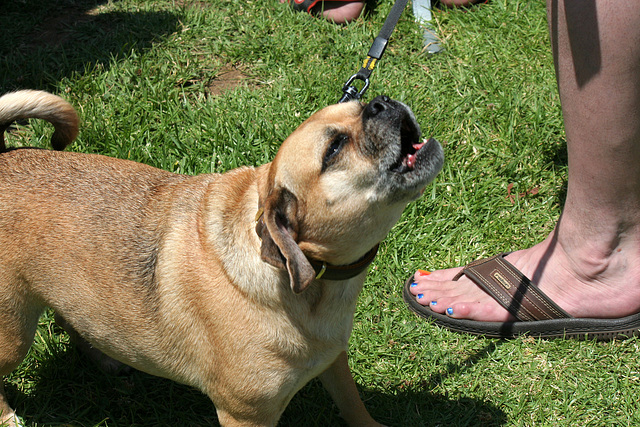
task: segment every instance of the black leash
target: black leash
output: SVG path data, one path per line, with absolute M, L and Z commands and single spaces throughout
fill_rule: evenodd
M 343 95 L 339 103 L 360 99 L 364 94 L 368 88 L 370 83 L 369 78 L 377 62 L 382 56 L 385 50 L 392 32 L 397 24 L 401 15 L 409 0 L 396 0 L 379 33 L 375 39 L 369 51 L 361 69 L 357 73 L 350 77 L 343 86 Z M 363 83 L 363 87 L 359 90 L 351 84 L 360 79 Z

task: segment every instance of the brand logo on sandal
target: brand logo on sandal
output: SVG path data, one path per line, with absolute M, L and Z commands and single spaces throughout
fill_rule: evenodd
M 503 276 L 499 271 L 495 270 L 491 273 L 491 274 L 494 279 L 499 283 L 506 289 L 510 289 L 511 288 L 511 284 L 506 277 Z

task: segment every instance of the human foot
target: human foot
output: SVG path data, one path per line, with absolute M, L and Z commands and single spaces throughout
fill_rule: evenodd
M 358 18 L 361 14 L 364 8 L 364 1 L 353 1 L 345 0 L 339 1 L 297 0 L 280 0 L 281 3 L 294 1 L 296 5 L 296 10 L 305 10 L 313 14 L 320 14 L 327 20 L 340 24 L 344 24 L 352 21 Z
M 568 250 L 558 242 L 554 233 L 544 241 L 531 248 L 511 253 L 505 258 L 517 268 L 553 301 L 573 317 L 610 319 L 623 317 L 640 312 L 640 260 L 635 241 L 621 242 L 615 250 L 603 250 L 591 242 L 578 246 L 570 244 Z M 506 309 L 477 285 L 464 275 L 455 281 L 451 279 L 463 269 L 457 268 L 426 273 L 422 270 L 415 273 L 414 283 L 409 290 L 419 304 L 427 306 L 434 312 L 454 318 L 488 322 L 511 322 L 517 320 Z

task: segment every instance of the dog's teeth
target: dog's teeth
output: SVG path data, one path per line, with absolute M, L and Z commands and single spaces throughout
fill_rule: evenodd
M 406 164 L 409 169 L 414 169 L 416 157 L 414 154 L 409 154 L 406 159 Z

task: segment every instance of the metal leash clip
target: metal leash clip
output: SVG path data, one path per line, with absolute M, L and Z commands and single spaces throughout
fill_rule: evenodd
M 369 87 L 369 78 L 377 62 L 382 56 L 386 48 L 389 39 L 400 17 L 409 0 L 396 0 L 379 33 L 375 39 L 361 68 L 358 72 L 349 78 L 342 88 L 343 95 L 338 103 L 341 103 L 360 99 Z M 352 83 L 356 80 L 361 80 L 364 84 L 360 92 Z
M 349 80 L 343 85 L 342 92 L 343 90 L 343 95 L 339 102 L 340 103 L 347 102 L 353 100 L 359 100 L 364 94 L 368 88 L 370 83 L 369 78 L 361 76 L 358 72 L 349 78 Z M 356 80 L 360 80 L 364 82 L 363 87 L 359 90 L 351 84 Z

